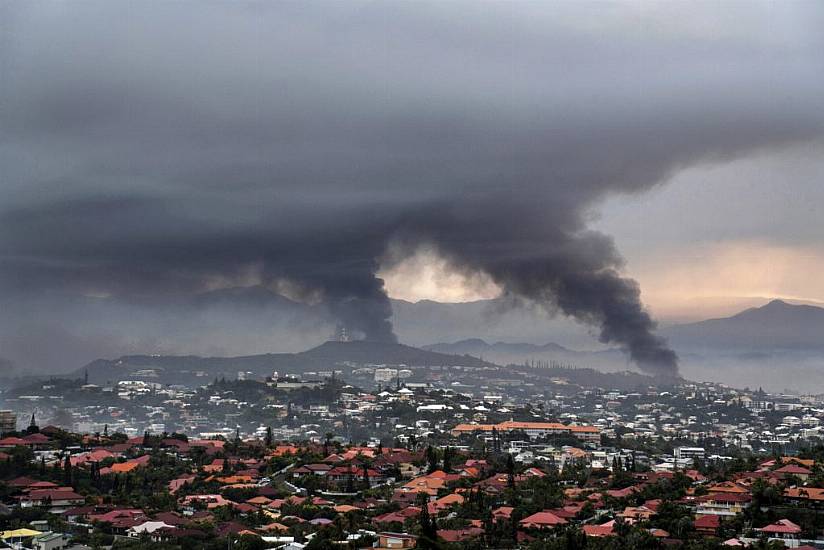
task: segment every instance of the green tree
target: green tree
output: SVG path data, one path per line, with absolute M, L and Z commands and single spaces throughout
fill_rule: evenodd
M 428 505 L 425 493 L 421 493 L 423 498 L 419 499 L 421 510 L 418 520 L 420 533 L 417 543 L 417 547 L 423 550 L 431 550 L 439 548 L 437 537 L 437 525 L 435 519 L 429 514 Z
M 67 453 L 65 456 L 64 465 L 64 481 L 68 487 L 73 485 L 73 473 L 72 466 L 70 458 L 70 454 Z
M 452 462 L 454 455 L 454 450 L 451 446 L 446 446 L 443 452 L 443 470 L 447 473 L 451 472 L 452 468 Z
M 427 464 L 427 469 L 428 473 L 432 473 L 438 469 L 438 462 L 437 451 L 433 446 L 429 445 L 426 449 L 425 453 Z

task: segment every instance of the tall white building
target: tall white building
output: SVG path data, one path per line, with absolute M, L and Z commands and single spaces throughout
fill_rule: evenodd
M 703 460 L 706 456 L 706 450 L 701 447 L 684 447 L 675 447 L 674 454 L 676 460 L 692 460 L 696 459 Z

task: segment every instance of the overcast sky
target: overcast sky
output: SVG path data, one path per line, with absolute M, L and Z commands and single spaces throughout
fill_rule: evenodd
M 666 184 L 644 194 L 612 198 L 592 209 L 593 225 L 613 236 L 627 262 L 626 271 L 640 281 L 644 300 L 664 322 L 682 322 L 730 314 L 774 298 L 824 305 L 824 257 L 824 148 L 819 141 L 778 151 L 764 151 L 742 159 L 693 167 L 679 172 Z M 494 297 L 501 289 L 483 275 L 467 278 L 450 270 L 443 262 L 423 252 L 387 274 L 390 288 L 407 300 L 433 296 L 443 301 L 463 301 Z
M 608 201 L 601 210 L 603 217 L 596 225 L 614 236 L 628 263 L 628 271 L 640 280 L 646 301 L 663 316 L 692 319 L 732 313 L 746 306 L 751 298 L 783 298 L 816 303 L 824 303 L 824 277 L 817 276 L 824 271 L 824 152 L 819 142 L 782 151 L 766 152 L 728 163 L 690 168 L 676 175 L 669 184 L 642 196 Z
M 780 153 L 764 154 L 732 162 L 683 170 L 669 184 L 639 196 L 612 198 L 593 210 L 594 226 L 612 235 L 627 261 L 626 271 L 640 281 L 644 301 L 664 322 L 682 322 L 727 315 L 774 298 L 824 305 L 824 260 L 821 226 L 824 220 L 824 151 L 817 143 L 811 147 L 799 147 Z M 444 262 L 423 252 L 386 274 L 389 288 L 404 299 L 435 298 L 445 302 L 490 298 L 500 294 L 500 288 L 487 278 L 476 274 L 469 278 L 450 270 Z
M 499 292 L 533 302 L 595 328 L 603 343 L 623 346 L 635 361 L 675 365 L 676 360 L 655 334 L 645 307 L 667 319 L 714 313 L 720 301 L 768 294 L 824 301 L 821 218 L 824 110 L 824 5 L 812 0 L 771 2 L 15 2 L 0 3 L 0 289 L 4 303 L 0 332 L 26 321 L 36 336 L 40 319 L 26 319 L 27 302 L 47 294 L 93 296 L 142 305 L 234 286 L 263 285 L 303 301 L 325 303 L 335 317 L 368 338 L 393 340 L 387 296 L 464 300 Z

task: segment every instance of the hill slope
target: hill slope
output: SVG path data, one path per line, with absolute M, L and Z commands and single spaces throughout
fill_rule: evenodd
M 472 338 L 450 343 L 440 343 L 424 346 L 423 349 L 448 354 L 469 355 L 485 359 L 498 364 L 521 364 L 540 361 L 549 362 L 591 364 L 595 354 L 577 351 L 566 348 L 555 343 L 549 343 L 541 345 L 526 343 L 513 343 L 501 342 L 489 343 L 479 338 Z
M 131 355 L 112 360 L 98 359 L 71 374 L 80 378 L 87 372 L 91 383 L 109 383 L 114 381 L 135 378 L 162 383 L 209 382 L 216 377 L 235 378 L 238 372 L 251 372 L 258 376 L 269 375 L 274 371 L 294 373 L 329 369 L 343 362 L 422 366 L 458 365 L 465 366 L 487 366 L 491 364 L 477 358 L 439 353 L 399 344 L 357 341 L 353 342 L 327 342 L 315 348 L 300 353 L 266 354 L 235 357 L 214 357 L 155 355 Z
M 549 352 L 562 353 L 576 353 L 569 349 L 554 343 L 549 343 L 542 345 L 523 343 L 516 343 L 498 342 L 491 344 L 479 338 L 474 338 L 457 341 L 453 343 L 441 343 L 425 346 L 422 349 L 451 354 L 468 354 L 478 356 L 482 355 L 503 353 L 518 354 L 540 354 Z
M 761 307 L 748 309 L 730 317 L 710 320 L 670 327 L 661 331 L 675 349 L 680 350 L 721 348 L 731 350 L 824 350 L 824 308 L 807 305 L 793 305 L 780 300 L 774 300 Z

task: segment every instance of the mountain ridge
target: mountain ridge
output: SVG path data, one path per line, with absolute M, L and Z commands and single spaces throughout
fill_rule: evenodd
M 468 354 L 473 355 L 477 353 L 490 352 L 529 353 L 534 353 L 555 352 L 572 354 L 581 352 L 567 348 L 554 342 L 549 342 L 545 344 L 535 344 L 523 342 L 515 342 L 515 343 L 500 341 L 490 343 L 481 338 L 468 338 L 449 343 L 444 342 L 422 346 L 422 349 L 443 353 L 460 354 Z
M 271 375 L 274 371 L 296 373 L 332 369 L 335 365 L 345 363 L 429 366 L 469 366 L 474 367 L 495 366 L 494 364 L 474 357 L 445 354 L 421 349 L 401 344 L 361 341 L 343 342 L 329 341 L 310 349 L 297 353 L 275 353 L 228 357 L 204 357 L 196 355 L 127 355 L 114 359 L 97 359 L 69 374 L 77 378 L 87 376 L 91 383 L 111 382 L 135 377 L 137 371 L 154 371 L 146 380 L 164 383 L 180 383 L 200 379 L 204 383 L 221 376 L 234 378 L 240 372 L 250 372 L 258 376 Z
M 111 299 L 94 299 L 86 317 L 100 320 L 97 326 L 71 325 L 82 334 L 93 334 L 117 322 L 123 334 L 131 335 L 131 341 L 109 337 L 92 341 L 82 356 L 60 355 L 51 366 L 44 360 L 40 373 L 78 373 L 78 365 L 94 364 L 97 357 L 152 357 L 147 353 L 171 357 L 192 357 L 206 360 L 210 370 L 225 372 L 269 368 L 269 364 L 288 369 L 290 361 L 315 369 L 330 361 L 316 347 L 334 332 L 334 321 L 322 305 L 305 305 L 263 287 L 246 287 L 211 291 L 196 298 L 197 307 L 173 309 L 158 320 L 147 311 L 136 321 L 122 317 L 122 308 L 101 309 L 112 303 Z M 625 369 L 629 366 L 625 355 L 618 349 L 589 350 L 595 341 L 590 335 L 586 341 L 565 331 L 568 321 L 545 319 L 547 314 L 528 308 L 517 311 L 503 302 L 487 300 L 454 304 L 426 300 L 416 303 L 392 300 L 395 326 L 403 343 L 422 349 L 413 353 L 378 354 L 368 361 L 405 363 L 425 352 L 480 358 L 502 365 L 532 361 L 551 361 L 606 370 Z M 824 361 L 824 308 L 815 305 L 791 303 L 775 298 L 762 306 L 747 308 L 729 316 L 663 327 L 658 331 L 688 364 L 697 358 L 709 365 L 718 359 L 750 366 L 755 361 L 787 366 L 800 358 L 812 365 Z M 15 364 L 16 356 L 0 360 L 0 367 L 6 377 L 37 373 L 37 369 L 24 369 Z M 225 360 L 247 357 L 268 357 L 249 368 L 234 368 Z M 153 338 L 140 331 L 151 326 Z
M 777 298 L 762 306 L 745 309 L 735 315 L 668 327 L 659 331 L 675 349 L 708 349 L 717 348 L 763 350 L 767 349 L 788 350 L 824 350 L 824 308 L 811 305 L 796 305 Z

